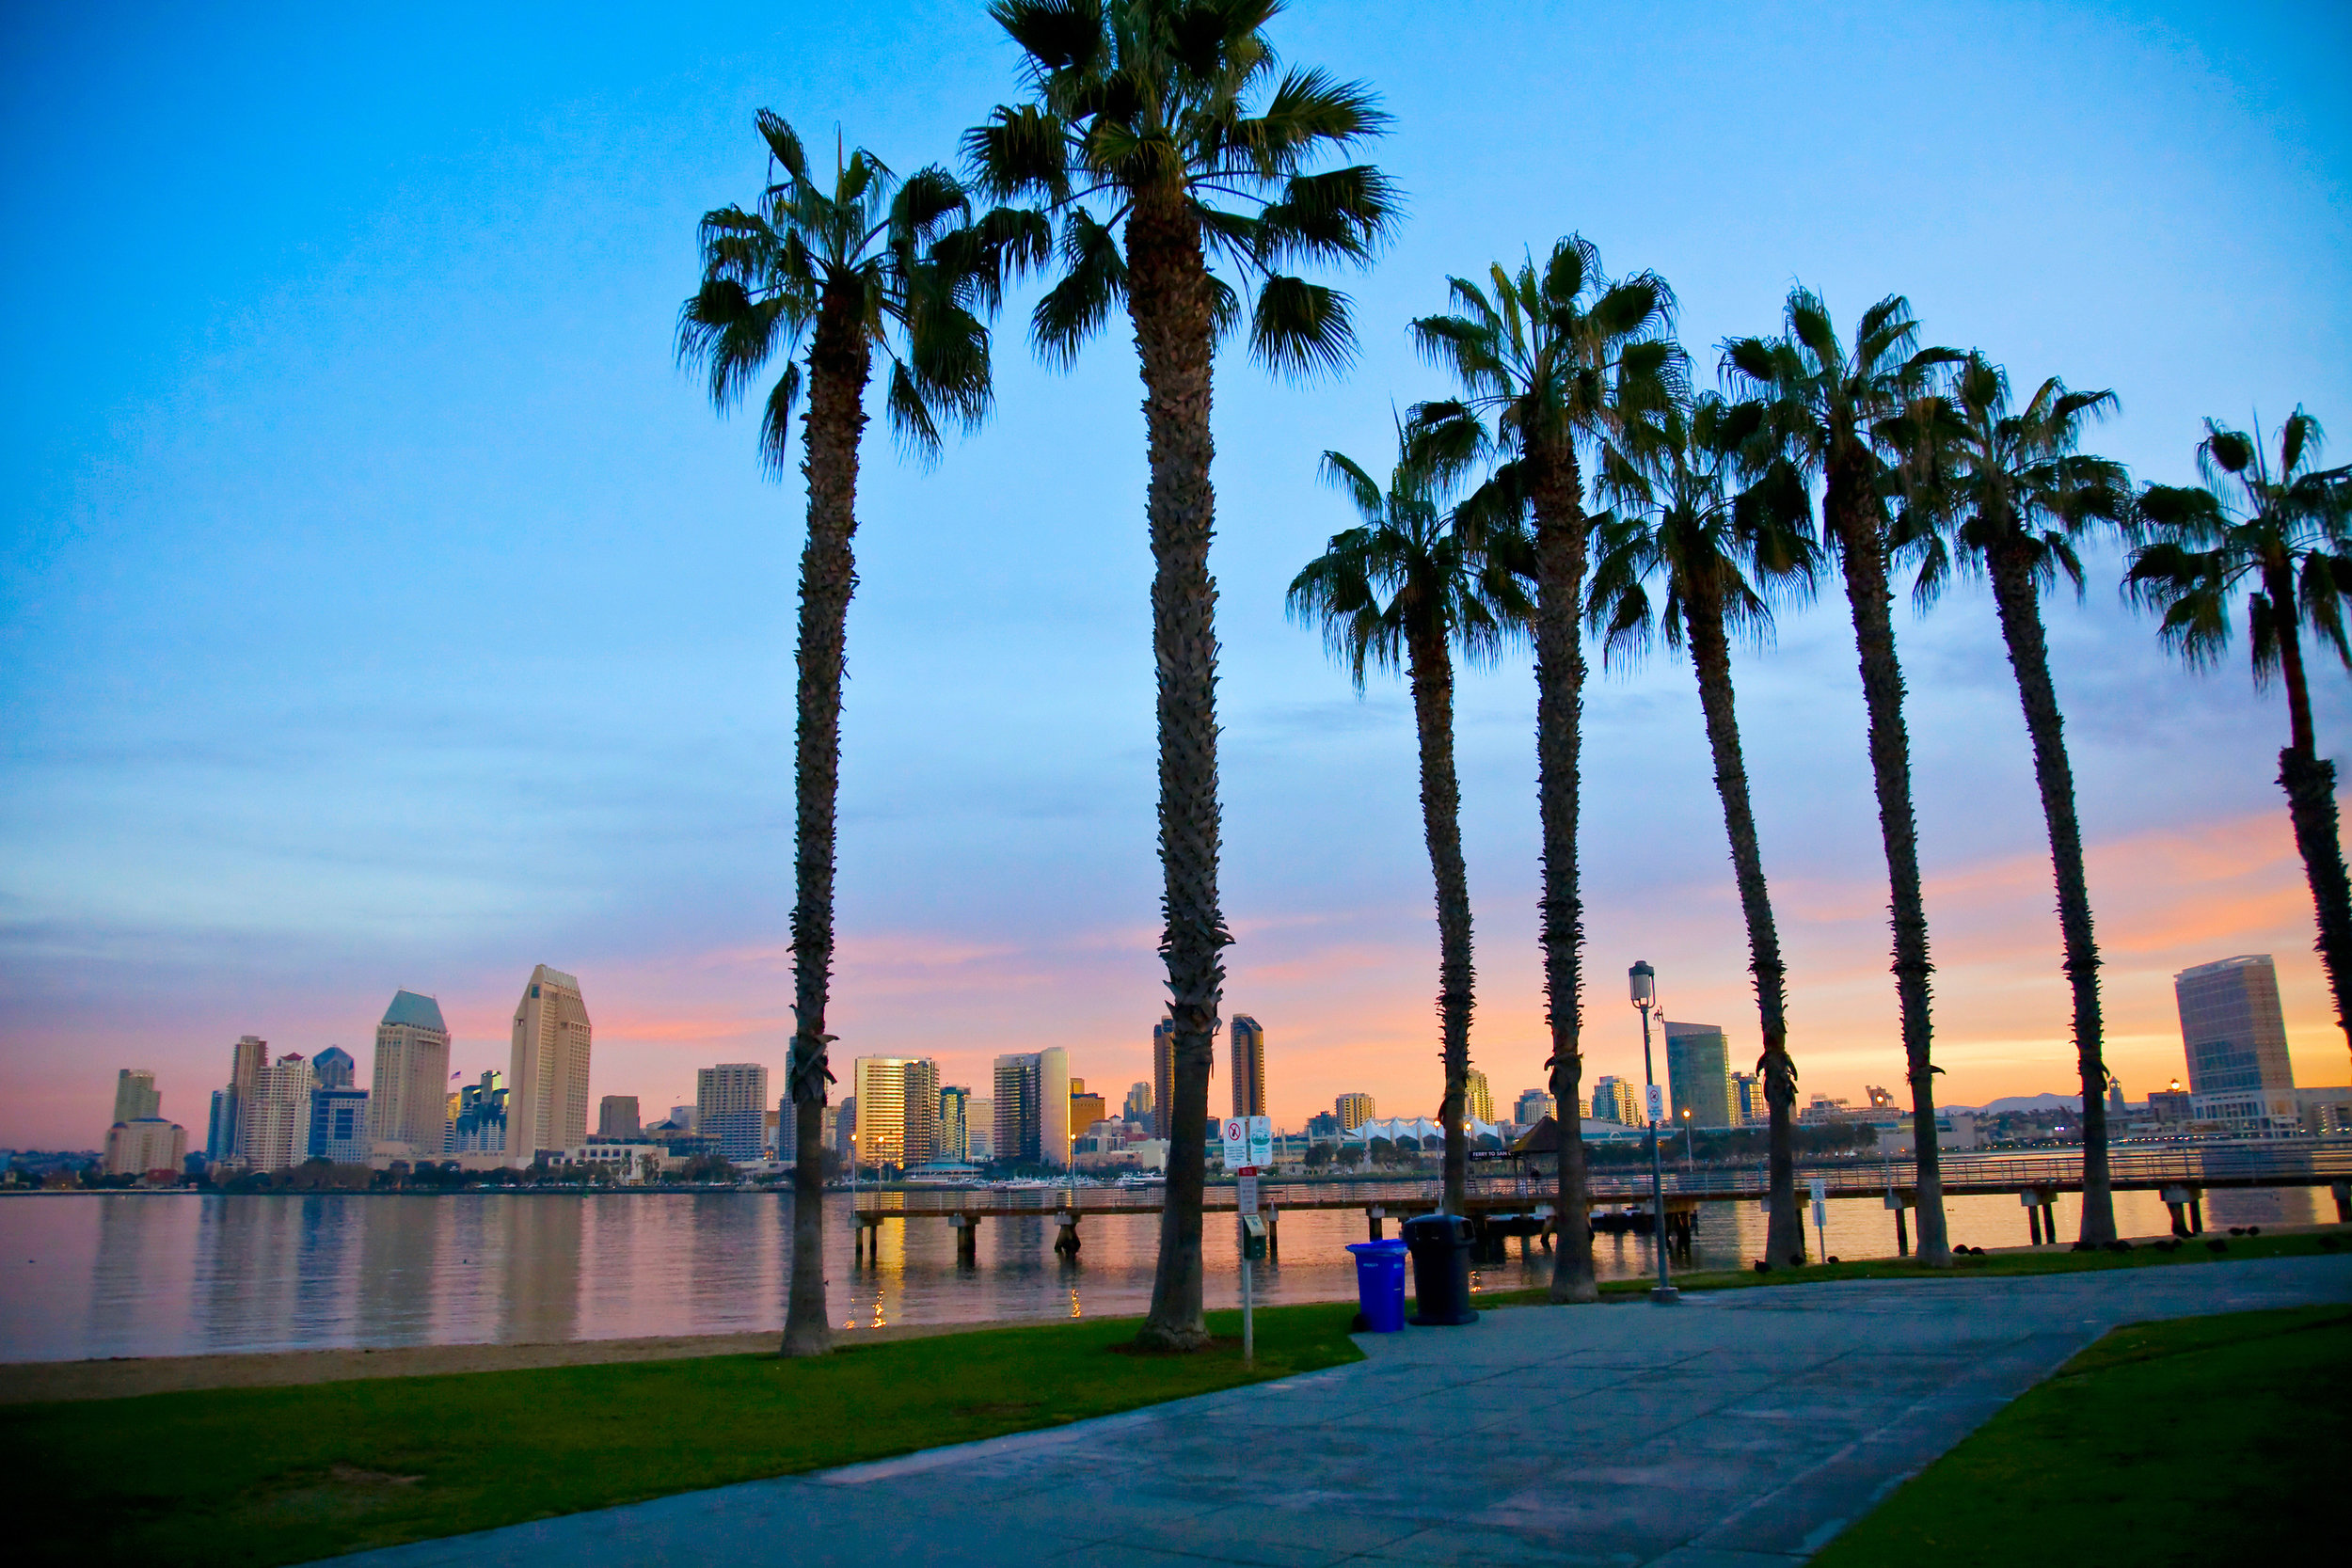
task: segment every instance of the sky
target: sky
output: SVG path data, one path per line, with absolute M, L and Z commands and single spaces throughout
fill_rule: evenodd
M 506 1066 L 509 1008 L 536 962 L 580 974 L 596 1028 L 592 1093 L 691 1101 L 696 1066 L 787 1060 L 794 581 L 803 495 L 758 471 L 750 418 L 719 419 L 672 352 L 702 211 L 757 194 L 759 107 L 912 170 L 1018 91 L 1013 53 L 977 5 L 154 6 L 34 0 L 0 17 L 0 280 L 9 298 L 0 439 L 0 1147 L 95 1147 L 119 1067 L 147 1067 L 196 1140 L 238 1035 L 359 1056 L 396 988 L 439 997 L 462 1072 Z M 1326 449 L 1386 467 L 1394 410 L 1448 389 L 1404 335 L 1464 275 L 1582 232 L 1611 270 L 1664 274 L 1702 384 L 1723 338 L 1772 330 L 1794 283 L 1820 292 L 1841 322 L 1901 292 L 1934 341 L 2120 397 L 2090 445 L 2150 481 L 2188 482 L 2203 417 L 2270 425 L 2299 403 L 2352 440 L 2351 12 L 2337 5 L 1298 5 L 1271 28 L 1283 58 L 1370 83 L 1395 119 L 1371 154 L 1406 193 L 1405 223 L 1353 295 L 1362 352 L 1345 377 L 1293 386 L 1226 352 L 1216 403 L 1228 1009 L 1265 1025 L 1271 1109 L 1286 1126 L 1360 1088 L 1388 1115 L 1435 1114 L 1437 940 L 1402 683 L 1375 677 L 1362 696 L 1281 609 L 1284 585 L 1349 515 L 1314 475 Z M 834 1026 L 840 1054 L 932 1054 L 947 1082 L 985 1085 L 993 1053 L 1057 1044 L 1112 1099 L 1145 1076 L 1161 998 L 1141 389 L 1118 323 L 1066 372 L 1042 368 L 1026 344 L 1025 291 L 998 324 L 996 417 L 928 467 L 866 443 L 844 735 Z M 2186 673 L 2119 594 L 2117 550 L 2047 607 L 2104 955 L 2109 1062 L 2134 1099 L 2185 1071 L 2169 977 L 2184 966 L 2249 951 L 2276 956 L 2299 1084 L 2346 1080 L 2276 769 L 2284 703 L 2252 688 L 2240 641 L 2216 671 Z M 1963 582 L 1926 614 L 1899 610 L 1947 1101 L 2073 1088 L 2074 1066 L 2044 836 L 2013 685 L 1982 585 Z M 1763 847 L 1788 956 L 1791 1041 L 1806 1091 L 1853 1098 L 1903 1073 L 1851 627 L 1835 585 L 1734 661 Z M 1724 1024 L 1743 1066 L 1758 1039 L 1743 937 L 1689 666 L 1661 655 L 1597 673 L 1585 708 L 1586 1076 L 1641 1070 L 1625 967 L 1647 958 L 1671 1017 Z M 1463 680 L 1457 730 L 1480 985 L 1471 1053 L 1502 1101 L 1543 1080 L 1532 677 L 1523 650 Z M 2313 689 L 2323 752 L 2352 734 L 2345 672 L 2322 664 Z

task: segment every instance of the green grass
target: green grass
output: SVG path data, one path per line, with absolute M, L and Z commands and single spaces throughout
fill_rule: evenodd
M 1672 1275 L 1674 1284 L 1686 1291 L 1707 1291 L 1870 1279 L 1936 1280 L 2035 1275 L 2129 1268 L 2171 1267 L 2342 1253 L 2347 1243 L 2344 1227 L 2325 1231 L 2243 1237 L 2212 1235 L 2186 1240 L 2178 1251 L 2164 1252 L 2141 1243 L 2126 1253 L 2076 1253 L 2064 1249 L 1957 1257 L 1949 1269 L 1928 1268 L 1909 1259 L 1881 1259 L 1776 1269 L 1770 1273 L 1720 1271 Z M 1481 1308 L 1545 1305 L 1549 1300 L 1547 1287 L 1478 1292 L 1473 1304 Z M 1645 1296 L 1654 1282 L 1645 1278 L 1605 1281 L 1599 1286 L 1603 1298 Z M 2206 1246 L 2208 1240 L 2225 1243 L 2225 1250 L 2217 1254 Z
M 2338 1306 L 2230 1315 L 2130 1326 L 2110 1333 L 1895 1494 L 1814 1560 L 1820 1568 L 1959 1568 L 1979 1564 L 2020 1568 L 2324 1560 L 2344 1546 L 2340 1486 L 2352 1442 L 2352 1411 L 2341 1395 L 2352 1374 L 2352 1307 Z
M 129 1399 L 0 1407 L 0 1467 L 22 1500 L 11 1544 L 37 1561 L 279 1564 L 1041 1428 L 1359 1359 L 1347 1335 L 1353 1305 L 1322 1304 L 1259 1310 L 1254 1370 L 1242 1368 L 1237 1340 L 1198 1356 L 1124 1354 L 1136 1320 L 1100 1320 L 856 1344 L 815 1362 L 749 1355 L 162 1394 Z M 1238 1312 L 1210 1313 L 1213 1333 L 1238 1336 Z

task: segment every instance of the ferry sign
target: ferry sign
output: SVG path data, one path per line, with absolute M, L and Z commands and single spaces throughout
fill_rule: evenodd
M 1272 1132 L 1270 1116 L 1248 1117 L 1248 1148 L 1246 1164 L 1262 1168 L 1272 1164 Z

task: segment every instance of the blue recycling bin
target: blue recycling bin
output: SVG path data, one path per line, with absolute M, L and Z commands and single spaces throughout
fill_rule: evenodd
M 1367 1331 L 1381 1333 L 1399 1332 L 1404 1325 L 1406 1247 L 1402 1240 L 1382 1240 L 1348 1244 L 1346 1249 L 1356 1257 L 1359 1295 L 1359 1307 Z

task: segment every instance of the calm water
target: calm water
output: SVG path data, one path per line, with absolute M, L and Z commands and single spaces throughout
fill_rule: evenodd
M 266 1196 L 54 1195 L 0 1198 L 0 1361 L 439 1343 L 516 1342 L 781 1329 L 791 1199 L 787 1196 L 728 1192 L 659 1195 Z M 938 1218 L 882 1226 L 879 1266 L 854 1267 L 845 1205 L 842 1223 L 828 1226 L 827 1270 L 834 1321 L 845 1329 L 896 1323 L 1139 1314 L 1149 1302 L 1157 1215 L 1088 1216 L 1079 1262 L 1055 1258 L 1051 1217 L 983 1222 L 977 1270 L 956 1267 L 950 1227 Z M 1281 1261 L 1259 1270 L 1259 1300 L 1276 1302 L 1352 1297 L 1355 1275 L 1343 1244 L 1366 1236 L 1359 1211 L 1294 1212 L 1281 1220 Z M 1692 1267 L 1734 1267 L 1762 1249 L 1763 1214 L 1756 1203 L 1704 1205 Z M 2318 1216 L 2309 1189 L 2213 1191 L 2206 1202 L 2207 1227 L 2310 1221 Z M 2026 1219 L 2013 1196 L 1950 1199 L 1953 1241 L 1994 1247 L 2025 1243 Z M 1850 1259 L 1893 1253 L 1892 1218 L 1875 1201 L 1831 1202 L 1827 1250 Z M 1232 1305 L 1239 1281 L 1232 1224 L 1207 1225 L 1210 1304 Z M 1603 1278 L 1643 1275 L 1655 1267 L 1645 1238 L 1597 1236 L 1596 1260 Z M 2168 1217 L 2153 1193 L 2117 1194 L 2118 1219 L 2126 1235 L 2162 1234 Z M 1525 1265 L 1513 1259 L 1480 1273 L 1479 1289 L 1548 1281 L 1546 1254 Z M 2059 1198 L 2060 1235 L 2074 1234 L 2075 1200 Z

